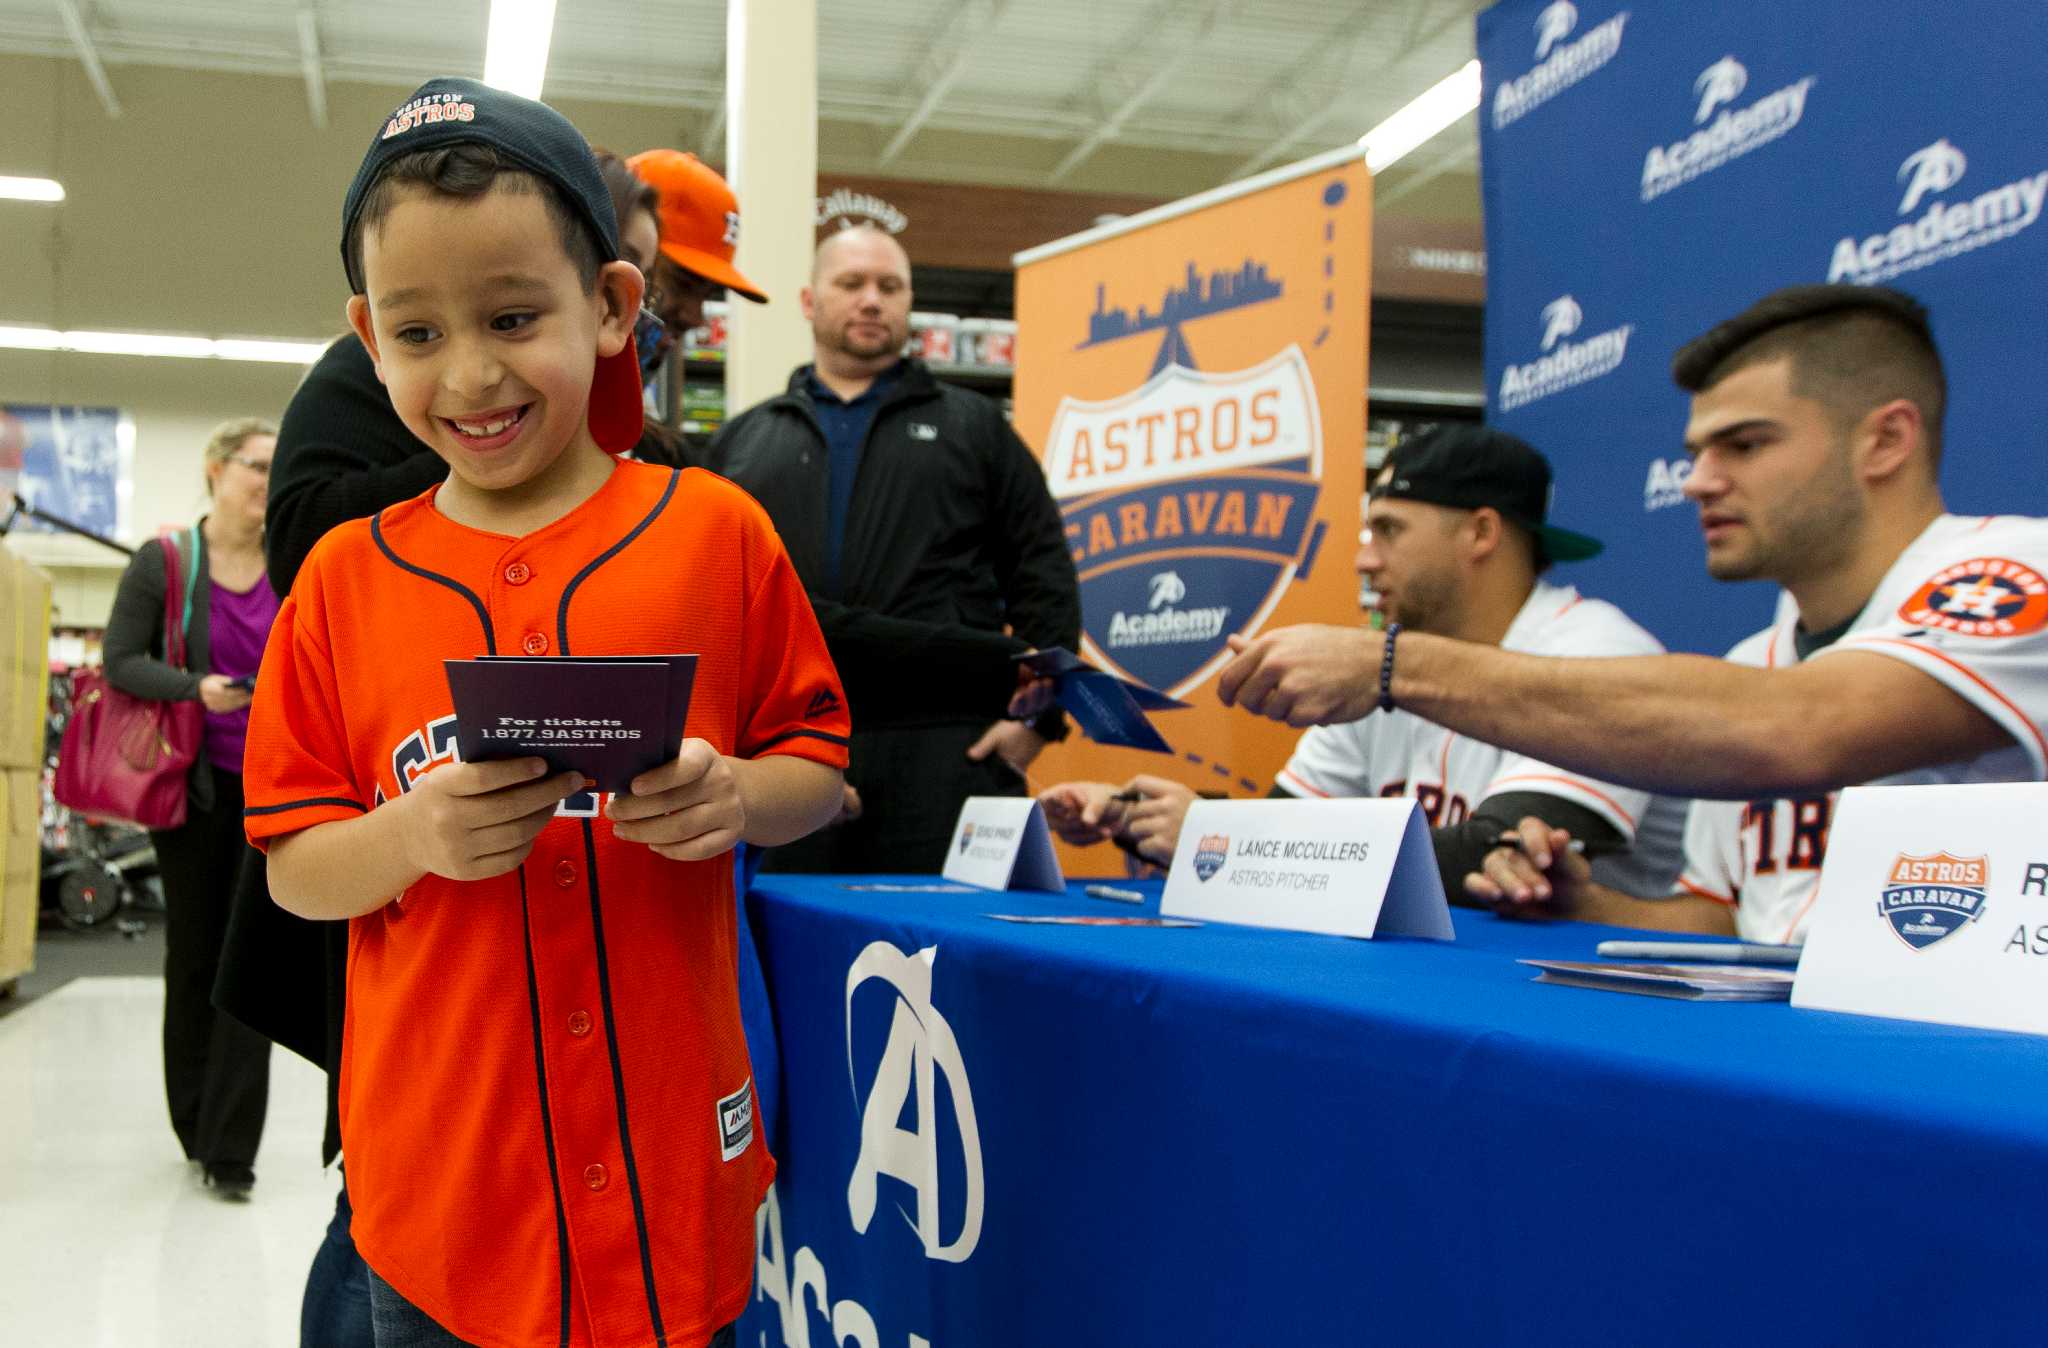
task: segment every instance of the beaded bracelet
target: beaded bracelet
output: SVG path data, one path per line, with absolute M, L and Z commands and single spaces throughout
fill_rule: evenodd
M 1377 704 L 1379 711 L 1390 712 L 1396 708 L 1391 689 L 1395 652 L 1395 641 L 1402 630 L 1400 623 L 1390 623 L 1384 632 L 1384 644 L 1379 680 L 1379 694 Z

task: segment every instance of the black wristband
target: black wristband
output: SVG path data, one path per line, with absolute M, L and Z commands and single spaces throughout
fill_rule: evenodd
M 1396 708 L 1391 689 L 1395 655 L 1395 640 L 1403 629 L 1397 621 L 1388 625 L 1384 632 L 1384 645 L 1379 679 L 1378 710 L 1388 713 Z

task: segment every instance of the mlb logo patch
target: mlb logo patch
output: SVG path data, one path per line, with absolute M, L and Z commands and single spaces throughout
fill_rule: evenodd
M 970 822 L 963 825 L 959 842 L 959 849 L 962 854 L 966 852 L 973 839 L 974 833 L 974 824 Z
M 717 1112 L 722 1160 L 729 1163 L 744 1153 L 753 1141 L 755 1112 L 750 1078 L 734 1093 L 717 1101 Z
M 1962 858 L 1943 852 L 1928 856 L 1898 855 L 1879 900 L 1878 912 L 1908 947 L 1919 951 L 1946 939 L 1983 915 L 1988 884 L 1988 857 Z
M 1206 882 L 1223 867 L 1227 858 L 1229 842 L 1227 834 L 1203 835 L 1199 840 L 1193 858 L 1193 866 L 1199 880 Z

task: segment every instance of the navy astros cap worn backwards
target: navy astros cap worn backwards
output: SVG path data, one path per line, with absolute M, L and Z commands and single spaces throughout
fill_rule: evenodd
M 1390 453 L 1390 468 L 1371 489 L 1373 499 L 1404 499 L 1462 509 L 1490 507 L 1536 536 L 1542 556 L 1553 561 L 1585 560 L 1602 552 L 1603 544 L 1590 536 L 1546 524 L 1552 492 L 1552 472 L 1546 458 L 1521 439 L 1482 425 L 1446 424 L 1400 442 Z
M 612 201 L 587 141 L 571 122 L 549 106 L 464 77 L 442 77 L 424 83 L 384 120 L 358 170 L 344 201 L 342 243 L 344 265 L 353 293 L 365 294 L 365 278 L 356 274 L 347 245 L 370 190 L 390 163 L 406 155 L 461 144 L 483 145 L 550 184 L 590 230 L 605 261 L 620 260 L 619 229 Z M 641 384 L 634 344 L 630 338 L 618 356 L 598 359 L 590 400 L 590 426 L 594 439 L 610 453 L 634 447 L 641 432 Z

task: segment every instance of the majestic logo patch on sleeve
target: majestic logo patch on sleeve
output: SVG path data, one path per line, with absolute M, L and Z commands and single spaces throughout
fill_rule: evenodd
M 735 1093 L 719 1100 L 716 1105 L 722 1160 L 729 1163 L 744 1153 L 751 1144 L 754 1136 L 755 1108 L 750 1078 Z
M 810 699 L 805 712 L 805 719 L 815 718 L 826 715 L 839 709 L 840 700 L 830 688 L 821 690 Z
M 2029 635 L 2048 625 L 2048 584 L 2035 569 L 2005 558 L 1977 558 L 1951 565 L 1927 580 L 1899 607 L 1899 617 L 1908 624 L 1967 636 L 2006 637 Z

